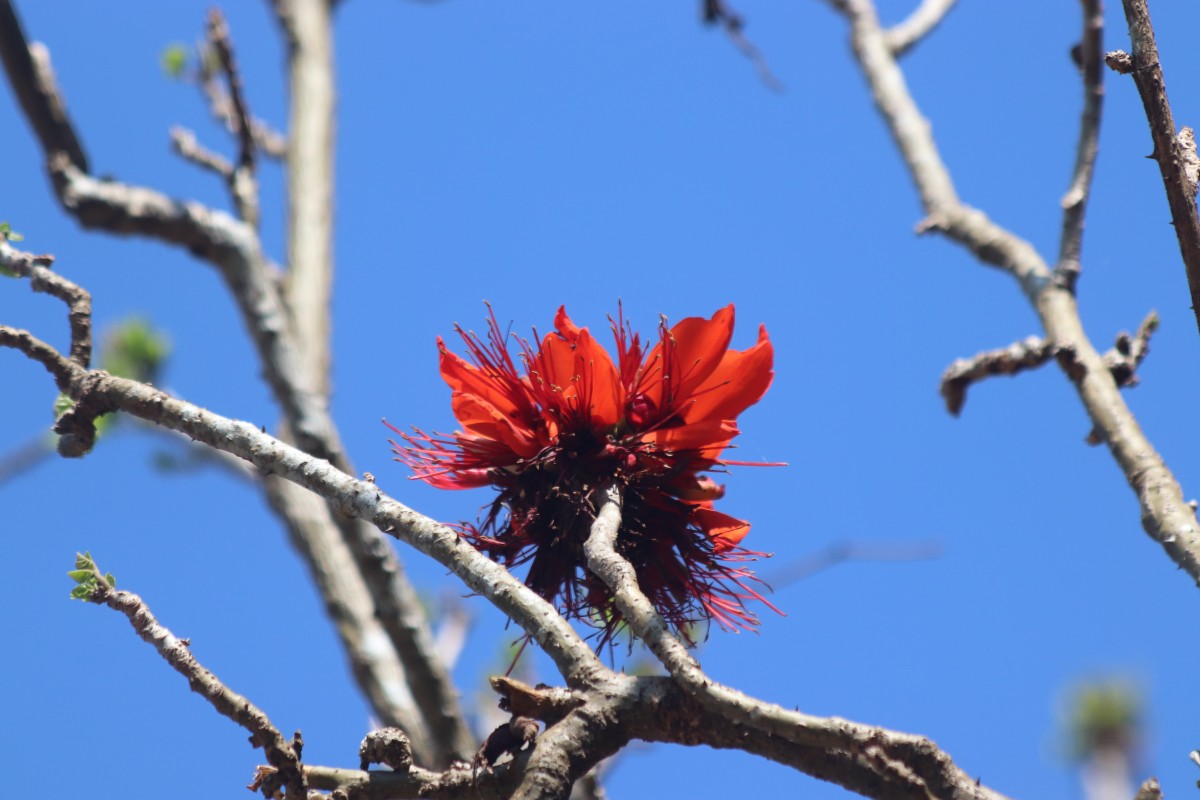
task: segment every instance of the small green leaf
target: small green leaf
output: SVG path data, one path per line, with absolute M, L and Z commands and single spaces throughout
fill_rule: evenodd
M 78 584 L 82 583 L 92 578 L 95 574 L 86 568 L 68 571 L 68 576 L 70 577 Z
M 70 594 L 70 599 L 85 601 L 90 600 L 91 590 L 86 584 L 80 584 L 73 589 Z
M 75 565 L 76 569 L 90 569 L 94 566 L 94 562 L 88 551 L 76 554 Z
M 160 56 L 160 64 L 165 75 L 172 79 L 178 80 L 182 78 L 189 61 L 189 48 L 183 43 L 172 43 L 163 50 Z
M 114 576 L 110 573 L 105 573 L 105 579 L 110 587 L 115 588 L 116 586 L 116 580 Z
M 14 278 L 19 277 L 17 273 L 1 264 L 0 265 L 0 276 Z
M 101 368 L 114 375 L 142 382 L 155 383 L 171 350 L 170 340 L 163 333 L 153 327 L 147 319 L 132 317 L 122 321 L 108 331 L 104 338 L 100 361 Z
M 56 399 L 53 407 L 54 415 L 56 419 L 74 406 L 74 402 L 69 396 L 64 393 L 60 393 Z

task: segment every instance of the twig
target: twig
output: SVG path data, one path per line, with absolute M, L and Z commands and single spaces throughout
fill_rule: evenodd
M 1064 211 L 1058 263 L 1054 272 L 1056 278 L 1069 290 L 1074 291 L 1075 283 L 1081 270 L 1082 241 L 1087 200 L 1093 178 L 1099 147 L 1098 142 L 1104 91 L 1101 64 L 1103 53 L 1103 9 L 1101 0 L 1081 0 L 1083 19 L 1083 30 L 1080 43 L 1075 50 L 1078 65 L 1083 79 L 1084 103 L 1081 116 L 1075 163 L 1071 183 L 1061 202 Z
M 238 168 L 254 169 L 256 148 L 252 129 L 251 116 L 244 97 L 242 80 L 236 62 L 227 24 L 220 10 L 212 7 L 209 12 L 206 28 L 206 35 L 218 58 L 227 81 L 232 110 L 230 121 L 239 145 Z
M 244 95 L 241 76 L 238 70 L 227 25 L 220 11 L 214 7 L 209 12 L 206 28 L 206 35 L 226 77 L 232 112 L 229 117 L 231 128 L 238 142 L 238 157 L 236 165 L 229 175 L 229 187 L 241 219 L 257 229 L 259 220 L 259 193 L 255 170 L 255 156 L 256 146 L 252 126 L 252 119 Z
M 876 103 L 915 182 L 927 217 L 918 230 L 940 232 L 966 247 L 983 262 L 1003 269 L 1017 280 L 1045 328 L 1047 339 L 1058 344 L 1061 363 L 1078 393 L 1095 429 L 1100 433 L 1139 500 L 1143 528 L 1192 579 L 1200 584 L 1200 525 L 1175 478 L 1142 431 L 1101 358 L 1085 334 L 1073 294 L 1055 283 L 1043 258 L 1027 243 L 960 201 L 933 139 L 929 123 L 921 116 L 887 44 L 870 0 L 840 0 L 832 4 L 849 18 L 853 49 L 870 85 Z
M 1200 328 L 1200 218 L 1196 203 L 1198 162 L 1194 137 L 1190 128 L 1185 128 L 1177 135 L 1146 0 L 1122 0 L 1132 44 L 1132 58 L 1117 50 L 1105 59 L 1117 71 L 1131 73 L 1140 94 L 1154 144 L 1152 156 L 1158 163 L 1188 281 L 1192 307 Z
M 948 410 L 954 416 L 958 416 L 965 402 L 967 391 L 971 384 L 991 376 L 1002 375 L 1014 375 L 1020 372 L 1042 366 L 1054 356 L 1056 349 L 1054 344 L 1034 336 L 1030 336 L 1007 347 L 979 353 L 967 359 L 958 359 L 951 364 L 942 375 L 940 389 Z
M 124 614 L 141 639 L 154 647 L 168 664 L 187 679 L 192 690 L 202 696 L 221 714 L 250 732 L 252 745 L 262 748 L 267 759 L 278 771 L 286 787 L 288 800 L 305 800 L 306 784 L 298 754 L 293 746 L 270 721 L 267 716 L 247 699 L 229 689 L 211 672 L 203 667 L 190 652 L 188 642 L 177 638 L 166 628 L 159 623 L 138 595 L 114 589 L 93 563 L 91 567 L 95 577 L 94 586 L 90 599 Z
M 222 156 L 207 149 L 200 145 L 194 133 L 186 128 L 176 126 L 171 129 L 170 134 L 173 149 L 182 157 L 202 167 L 215 173 L 227 181 L 232 180 L 234 166 Z
M 777 590 L 784 586 L 798 582 L 839 564 L 851 561 L 884 561 L 888 562 L 928 560 L 940 556 L 943 550 L 941 542 L 932 539 L 924 541 L 904 542 L 859 542 L 851 541 L 834 543 L 821 550 L 778 567 L 764 576 L 764 580 Z
M 1103 355 L 1104 361 L 1109 368 L 1118 386 L 1133 388 L 1141 381 L 1135 372 L 1149 352 L 1149 341 L 1159 324 L 1159 319 L 1156 311 L 1151 311 L 1146 316 L 1133 336 L 1122 330 L 1116 338 L 1114 347 Z
M 705 23 L 711 25 L 720 25 L 732 43 L 750 60 L 764 85 L 773 91 L 779 92 L 783 91 L 784 86 L 772 72 L 763 54 L 744 34 L 745 20 L 740 14 L 733 10 L 725 0 L 702 0 L 702 17 Z
M 1163 797 L 1159 783 L 1157 779 L 1152 777 L 1143 782 L 1133 800 L 1162 800 Z
M 62 301 L 67 306 L 70 331 L 70 359 L 84 368 L 89 367 L 92 351 L 91 298 L 89 293 L 74 283 L 53 272 L 50 268 L 54 259 L 49 255 L 35 255 L 17 250 L 0 236 L 0 266 L 23 277 L 29 278 L 32 291 L 48 294 Z
M 33 438 L 0 457 L 0 486 L 31 470 L 55 453 L 54 437 L 48 433 Z
M 895 57 L 899 58 L 903 56 L 941 24 L 958 0 L 921 0 L 920 5 L 904 20 L 886 31 L 886 43 Z

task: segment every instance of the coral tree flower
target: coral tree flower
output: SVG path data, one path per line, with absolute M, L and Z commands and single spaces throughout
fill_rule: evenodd
M 500 491 L 477 525 L 463 525 L 464 536 L 482 551 L 510 567 L 529 562 L 526 584 L 569 616 L 599 627 L 601 645 L 611 641 L 622 621 L 606 586 L 586 568 L 583 548 L 599 505 L 598 489 L 610 480 L 622 484 L 624 499 L 617 548 L 635 569 L 639 586 L 672 628 L 688 638 L 693 623 L 715 621 L 723 628 L 750 628 L 758 621 L 745 601 L 764 599 L 746 583 L 757 579 L 741 564 L 762 554 L 740 548 L 750 524 L 713 508 L 725 489 L 705 473 L 739 463 L 720 458 L 737 433 L 736 416 L 761 398 L 772 381 L 773 349 L 764 326 L 755 345 L 743 351 L 729 349 L 735 319 L 731 304 L 709 318 L 689 317 L 670 327 L 660 321 L 657 340 L 649 348 L 621 317 L 612 322 L 616 360 L 560 307 L 552 331 L 535 346 L 515 336 L 516 358 L 491 312 L 486 340 L 456 327 L 470 357 L 460 358 L 438 338 L 440 373 L 452 391 L 452 409 L 463 430 L 450 435 L 405 434 L 394 428 L 405 443 L 392 442 L 397 459 L 413 469 L 415 477 L 439 488 L 460 489 L 491 485 Z

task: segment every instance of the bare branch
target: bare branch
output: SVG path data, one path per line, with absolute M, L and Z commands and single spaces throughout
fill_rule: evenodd
M 942 375 L 940 390 L 949 412 L 955 416 L 959 415 L 966 399 L 967 390 L 971 384 L 986 378 L 998 375 L 1014 375 L 1022 371 L 1040 367 L 1052 358 L 1056 350 L 1055 344 L 1033 336 L 1004 348 L 981 352 L 967 359 L 958 359 L 951 364 Z
M 1194 137 L 1190 128 L 1185 128 L 1177 135 L 1146 0 L 1122 0 L 1132 43 L 1132 59 L 1122 53 L 1109 54 L 1106 59 L 1113 68 L 1131 74 L 1140 94 L 1154 144 L 1153 158 L 1158 162 L 1189 286 L 1192 307 L 1200 328 L 1200 216 L 1196 206 L 1198 161 Z
M 921 0 L 920 4 L 905 20 L 886 31 L 886 43 L 895 57 L 900 58 L 908 52 L 942 23 L 946 16 L 955 5 L 958 0 Z
M 845 541 L 834 543 L 820 550 L 776 567 L 764 576 L 764 580 L 777 591 L 784 586 L 798 582 L 839 564 L 852 561 L 883 561 L 890 562 L 927 560 L 940 556 L 944 549 L 942 543 L 934 538 L 921 541 L 875 542 Z
M 208 150 L 199 144 L 194 132 L 182 127 L 176 126 L 171 129 L 170 135 L 173 149 L 182 157 L 203 168 L 215 173 L 227 181 L 232 180 L 234 166 L 221 155 Z
M 87 158 L 61 101 L 45 48 L 36 43 L 28 44 L 23 30 L 10 0 L 0 0 L 0 56 L 25 116 L 29 121 L 48 158 L 56 153 L 65 153 L 69 161 L 82 171 L 88 171 Z
M 1081 116 L 1075 163 L 1071 183 L 1061 202 L 1064 211 L 1058 263 L 1055 268 L 1055 275 L 1065 287 L 1072 291 L 1081 269 L 1082 240 L 1087 200 L 1093 177 L 1099 148 L 1099 132 L 1104 92 L 1101 62 L 1103 55 L 1103 8 L 1100 0 L 1081 0 L 1083 16 L 1083 31 L 1080 43 L 1074 50 L 1083 80 L 1084 104 Z
M 1070 377 L 1093 424 L 1103 438 L 1140 502 L 1143 528 L 1192 579 L 1200 584 L 1200 526 L 1176 479 L 1146 437 L 1122 397 L 1106 365 L 1085 334 L 1073 293 L 1054 282 L 1045 261 L 1029 243 L 991 222 L 984 214 L 961 203 L 933 140 L 928 122 L 922 117 L 907 88 L 904 78 L 890 51 L 871 0 L 840 0 L 832 4 L 849 18 L 853 50 L 867 78 L 876 103 L 915 182 L 927 216 L 918 231 L 937 231 L 962 244 L 985 263 L 1002 268 L 1016 279 L 1041 320 L 1048 340 L 1058 345 L 1061 365 Z
M 91 298 L 88 292 L 50 269 L 54 259 L 49 255 L 34 255 L 15 249 L 0 235 L 0 266 L 22 277 L 29 278 L 32 291 L 49 294 L 67 304 L 70 333 L 70 359 L 84 368 L 89 368 L 92 350 Z
M 188 641 L 179 639 L 158 622 L 141 598 L 129 592 L 115 590 L 93 563 L 91 569 L 95 577 L 91 600 L 105 605 L 124 614 L 141 639 L 154 647 L 171 666 L 188 680 L 191 689 L 202 696 L 221 714 L 250 732 L 252 744 L 263 749 L 268 760 L 279 772 L 287 791 L 288 800 L 305 800 L 306 786 L 298 752 L 270 721 L 267 716 L 247 699 L 229 689 L 211 672 L 203 667 L 190 652 Z
M 1159 318 L 1154 310 L 1147 314 L 1134 335 L 1122 330 L 1116 338 L 1114 347 L 1104 354 L 1103 358 L 1110 370 L 1118 386 L 1133 388 L 1141 381 L 1135 372 L 1149 352 L 1149 341 L 1159 324 Z
M 255 173 L 255 140 L 253 135 L 252 120 L 244 95 L 241 76 L 238 70 L 227 25 L 220 11 L 214 7 L 209 13 L 206 29 L 207 38 L 224 72 L 228 86 L 232 113 L 229 118 L 233 132 L 238 142 L 239 153 L 236 166 L 229 174 L 229 187 L 241 219 L 257 229 L 259 220 L 259 195 L 257 179 Z
M 298 347 L 309 365 L 313 383 L 307 387 L 321 397 L 328 397 L 331 359 L 331 302 L 333 274 L 333 234 L 335 126 L 335 94 L 331 4 L 326 0 L 294 0 L 274 3 L 288 48 L 290 99 L 288 194 L 288 254 L 289 274 L 288 305 L 294 320 Z

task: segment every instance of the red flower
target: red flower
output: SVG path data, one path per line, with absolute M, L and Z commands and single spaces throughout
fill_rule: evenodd
M 615 362 L 586 329 L 577 327 L 560 307 L 551 333 L 535 348 L 516 336 L 518 354 L 515 360 L 492 313 L 486 340 L 455 327 L 467 346 L 469 361 L 454 354 L 438 339 L 441 375 L 452 390 L 452 408 L 463 430 L 450 436 L 399 433 L 407 444 L 392 443 L 396 455 L 427 483 L 448 490 L 494 485 L 500 492 L 478 526 L 464 525 L 465 536 L 478 548 L 510 567 L 529 562 L 526 584 L 569 616 L 587 621 L 600 629 L 602 644 L 611 640 L 622 620 L 603 583 L 587 570 L 582 549 L 597 509 L 596 489 L 612 479 L 625 487 L 618 549 L 635 568 L 639 585 L 668 623 L 686 638 L 693 623 L 714 620 L 724 628 L 749 628 L 759 621 L 744 602 L 764 599 L 746 583 L 756 578 L 740 564 L 762 554 L 739 548 L 750 525 L 712 508 L 725 489 L 703 473 L 742 463 L 719 458 L 738 432 L 735 417 L 762 397 L 772 381 L 773 348 L 763 326 L 756 344 L 745 351 L 728 350 L 734 323 L 733 305 L 718 310 L 711 319 L 687 318 L 669 328 L 661 321 L 657 343 L 648 350 L 620 316 L 612 324 L 617 356 Z

